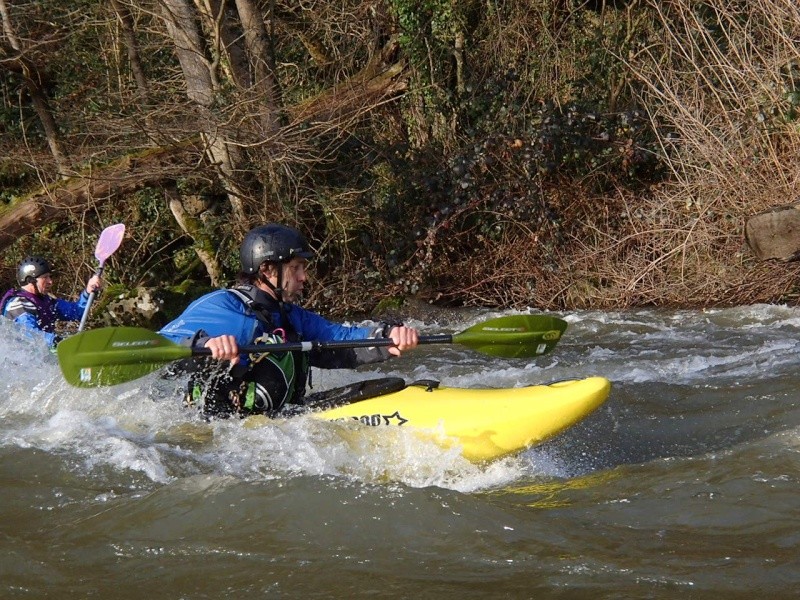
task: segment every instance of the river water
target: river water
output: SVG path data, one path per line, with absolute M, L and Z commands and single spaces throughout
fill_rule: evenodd
M 424 346 L 398 360 L 353 372 L 314 372 L 317 390 L 379 375 L 437 379 L 452 387 L 508 387 L 597 374 L 611 379 L 610 399 L 580 425 L 521 455 L 480 467 L 398 429 L 391 440 L 303 417 L 252 429 L 237 420 L 206 424 L 179 403 L 175 383 L 153 375 L 112 388 L 77 390 L 63 382 L 55 358 L 5 321 L 0 326 L 3 397 L 0 401 L 0 598 L 408 598 L 727 598 L 797 598 L 800 580 L 800 308 L 762 305 L 700 312 L 583 312 L 563 316 L 571 325 L 553 353 L 535 361 L 494 359 L 458 346 Z M 426 333 L 455 332 L 503 312 L 463 313 L 461 321 L 413 323 Z

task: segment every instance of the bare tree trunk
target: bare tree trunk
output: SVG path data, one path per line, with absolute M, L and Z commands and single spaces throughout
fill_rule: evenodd
M 162 0 L 164 16 L 168 31 L 174 41 L 178 58 L 186 81 L 188 98 L 203 108 L 206 115 L 207 130 L 202 133 L 209 158 L 219 171 L 221 181 L 225 187 L 235 220 L 243 224 L 245 220 L 243 201 L 250 195 L 237 182 L 238 174 L 245 170 L 241 167 L 243 162 L 241 149 L 229 141 L 217 122 L 211 109 L 220 87 L 214 65 L 206 56 L 206 46 L 199 27 L 199 16 L 195 7 L 186 0 Z
M 230 77 L 239 88 L 246 89 L 252 86 L 252 78 L 249 68 L 245 46 L 241 29 L 237 25 L 225 16 L 228 5 L 228 0 L 203 0 L 207 3 L 206 10 L 208 14 L 207 19 L 212 29 L 214 39 L 212 41 L 214 51 L 218 56 L 227 55 L 229 61 L 227 65 L 222 64 L 223 69 L 227 68 Z
M 187 87 L 187 97 L 198 105 L 208 108 L 212 105 L 218 85 L 214 78 L 214 73 L 211 63 L 206 57 L 204 42 L 200 31 L 195 7 L 185 0 L 162 0 L 163 13 L 167 29 L 175 45 L 177 57 L 181 66 Z
M 142 96 L 146 96 L 148 92 L 148 85 L 139 55 L 134 29 L 133 19 L 127 6 L 118 0 L 111 0 L 111 4 L 119 20 L 128 56 L 130 67 L 139 92 Z
M 267 134 L 274 133 L 280 125 L 279 113 L 278 109 L 280 101 L 277 81 L 273 69 L 274 62 L 267 32 L 261 11 L 253 0 L 235 0 L 237 9 L 242 25 L 247 49 L 254 72 L 253 90 L 258 94 L 264 107 L 261 116 L 261 120 Z
M 42 126 L 52 155 L 62 178 L 68 177 L 68 162 L 63 151 L 57 125 L 49 104 L 42 83 L 44 79 L 35 63 L 26 57 L 21 44 L 15 32 L 9 11 L 5 0 L 0 0 L 0 15 L 3 33 L 10 44 L 0 43 L 0 54 L 9 57 L 1 63 L 9 70 L 21 75 L 26 89 Z
M 186 143 L 182 146 L 149 151 L 138 157 L 129 156 L 108 165 L 86 177 L 78 176 L 69 178 L 50 189 L 31 194 L 0 212 L 0 252 L 22 236 L 46 224 L 63 219 L 63 213 L 70 211 L 84 211 L 90 206 L 97 206 L 134 193 L 143 188 L 169 182 L 179 177 L 185 177 L 190 173 L 187 167 L 197 160 L 199 150 L 196 145 Z
M 198 257 L 205 267 L 213 286 L 218 287 L 222 286 L 222 270 L 215 256 L 214 244 L 201 220 L 200 215 L 194 214 L 187 210 L 175 186 L 166 186 L 165 191 L 168 198 L 169 207 L 176 221 L 184 232 L 194 240 L 194 249 Z

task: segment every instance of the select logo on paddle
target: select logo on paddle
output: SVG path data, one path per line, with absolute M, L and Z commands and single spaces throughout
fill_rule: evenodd
M 384 426 L 401 426 L 408 421 L 399 414 L 399 410 L 389 415 L 383 414 L 375 414 L 349 417 L 339 420 L 349 420 L 347 419 L 358 421 L 363 425 L 375 427 Z
M 117 341 L 111 342 L 111 346 L 115 348 L 120 347 L 140 347 L 157 346 L 161 345 L 161 341 L 156 339 L 150 339 L 148 340 Z

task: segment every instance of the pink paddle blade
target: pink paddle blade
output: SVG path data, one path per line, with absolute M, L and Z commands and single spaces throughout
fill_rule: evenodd
M 96 247 L 95 256 L 102 267 L 106 259 L 112 255 L 119 247 L 123 239 L 125 231 L 125 225 L 120 223 L 108 227 L 103 230 L 101 234 Z
M 95 252 L 95 256 L 99 262 L 98 268 L 96 272 L 97 277 L 103 274 L 105 260 L 117 250 L 123 240 L 125 229 L 125 225 L 120 223 L 107 227 L 102 231 L 97 244 Z M 92 304 L 96 293 L 93 290 L 89 295 L 77 332 L 83 331 Z

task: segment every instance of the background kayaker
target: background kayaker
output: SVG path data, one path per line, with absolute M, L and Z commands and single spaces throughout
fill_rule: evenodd
M 211 359 L 185 361 L 181 368 L 190 370 L 186 399 L 188 404 L 201 404 L 207 415 L 272 413 L 287 404 L 302 404 L 310 378 L 310 367 L 329 368 L 349 368 L 385 360 L 417 346 L 418 332 L 400 323 L 382 323 L 378 328 L 356 327 L 334 323 L 296 304 L 302 294 L 307 277 L 307 263 L 313 255 L 304 236 L 294 228 L 274 223 L 256 227 L 248 232 L 240 248 L 241 269 L 237 285 L 229 289 L 210 292 L 191 303 L 181 315 L 162 329 L 159 333 L 176 342 L 211 349 Z M 239 352 L 239 347 L 245 345 L 308 341 L 359 340 L 372 337 L 392 338 L 395 346 L 246 355 Z M 230 361 L 223 366 L 217 361 Z
M 53 283 L 53 270 L 49 262 L 40 256 L 28 256 L 21 261 L 17 270 L 17 278 L 20 288 L 13 288 L 7 291 L 0 301 L 0 309 L 3 315 L 30 330 L 42 333 L 46 341 L 51 347 L 55 347 L 62 338 L 56 333 L 55 328 L 58 321 L 80 321 L 90 294 L 100 289 L 102 281 L 100 276 L 94 275 L 90 278 L 78 301 L 71 301 L 58 298 L 50 294 Z

